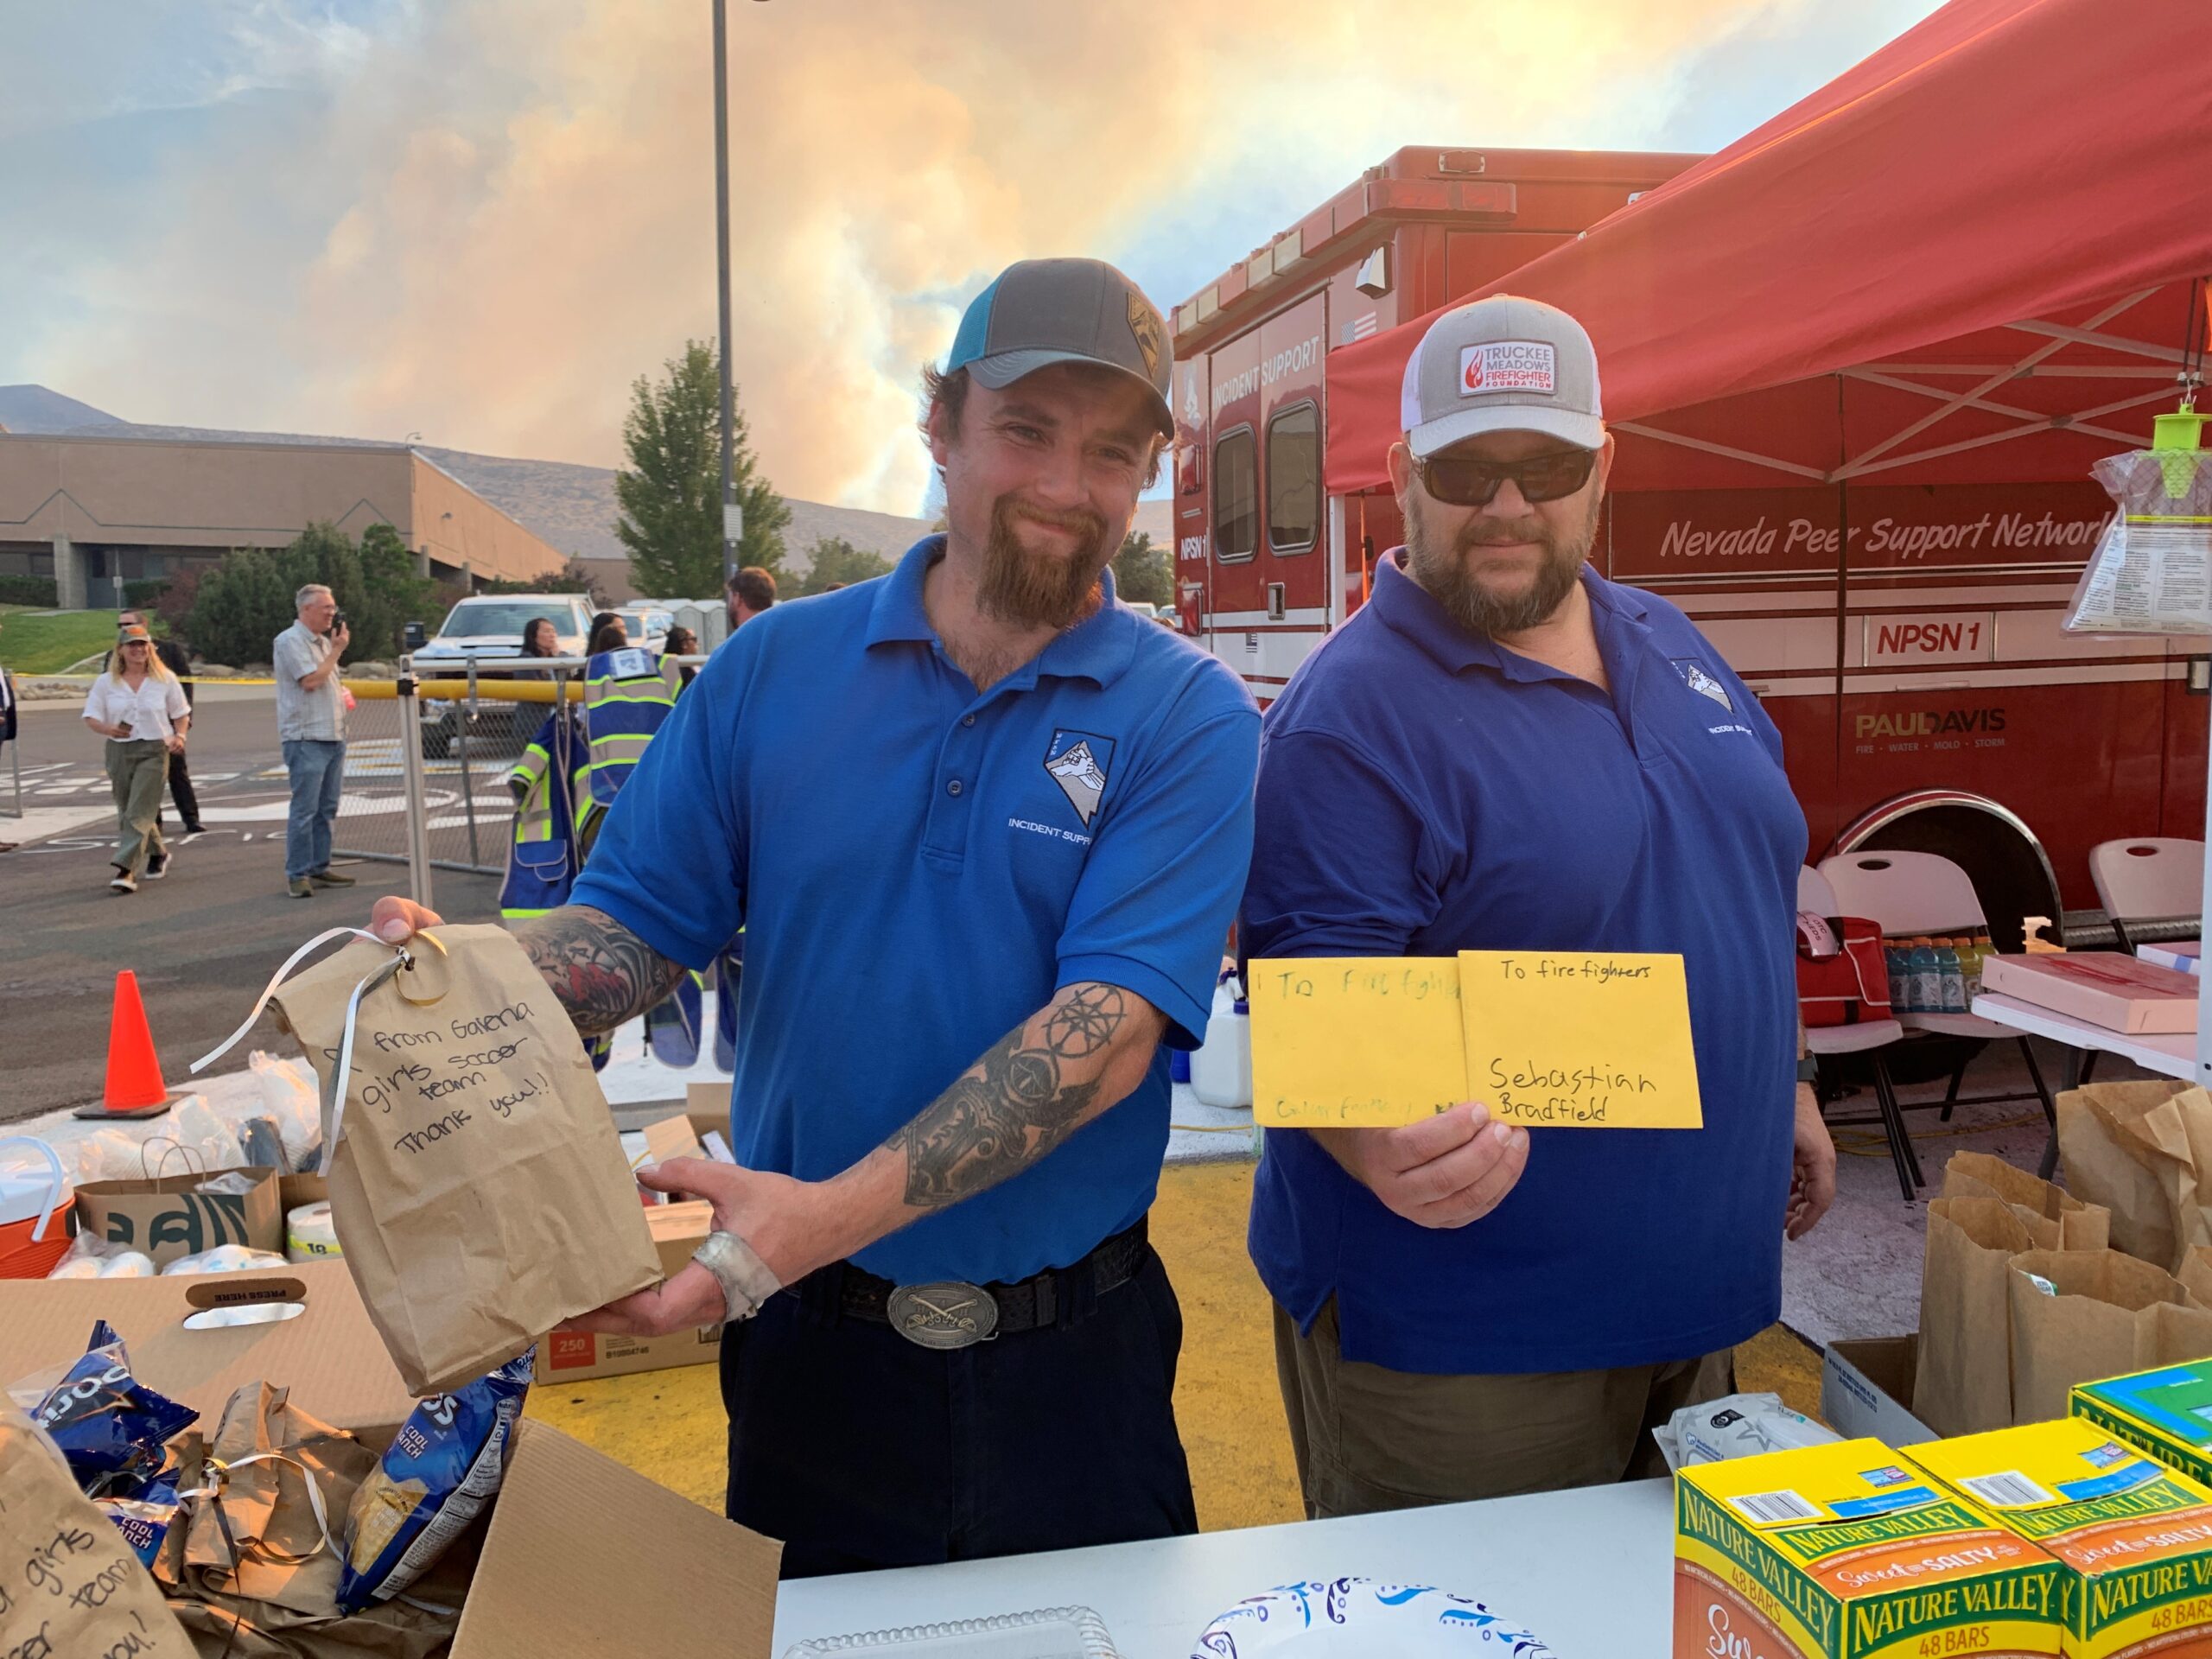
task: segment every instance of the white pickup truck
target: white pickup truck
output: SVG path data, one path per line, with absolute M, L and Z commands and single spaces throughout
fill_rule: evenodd
M 521 657 L 524 627 L 540 617 L 551 620 L 555 631 L 554 655 L 573 658 L 583 656 L 594 609 L 588 594 L 506 594 L 471 596 L 456 603 L 435 635 L 411 652 L 415 671 L 421 678 L 464 679 L 474 663 L 479 680 L 514 677 L 505 667 Z M 487 747 L 512 749 L 524 741 L 544 711 L 539 707 L 491 703 L 480 706 L 469 726 L 470 741 L 484 741 Z M 423 754 L 429 759 L 446 759 L 461 727 L 462 707 L 450 701 L 425 699 L 421 706 Z M 515 717 L 518 706 L 536 711 L 524 720 Z

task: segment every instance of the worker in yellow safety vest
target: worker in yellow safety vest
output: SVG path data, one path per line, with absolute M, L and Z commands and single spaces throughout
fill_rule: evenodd
M 588 741 L 587 786 L 578 791 L 577 816 L 579 844 L 587 856 L 606 812 L 636 766 L 646 746 L 672 713 L 680 685 L 653 652 L 639 646 L 594 652 L 587 664 L 584 698 L 584 718 Z

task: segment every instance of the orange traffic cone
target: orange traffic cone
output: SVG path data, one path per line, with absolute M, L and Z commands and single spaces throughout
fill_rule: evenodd
M 134 971 L 124 969 L 118 973 L 102 1105 L 79 1108 L 74 1115 L 79 1118 L 137 1119 L 156 1116 L 170 1109 L 171 1097 L 163 1079 Z

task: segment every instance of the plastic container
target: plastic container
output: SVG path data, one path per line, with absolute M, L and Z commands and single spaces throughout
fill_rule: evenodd
M 45 1141 L 31 1136 L 0 1137 L 0 1278 L 44 1279 L 70 1249 L 73 1191 L 59 1156 Z
M 876 1656 L 963 1659 L 1120 1659 L 1100 1617 L 1086 1607 L 1064 1608 L 803 1641 L 785 1649 L 782 1659 L 825 1659 L 826 1656 L 853 1654 Z
M 1909 944 L 1901 939 L 1885 940 L 1884 952 L 1889 979 L 1890 999 L 1893 1014 L 1907 1011 L 1910 1006 L 1910 969 Z
M 1943 1007 L 1941 964 L 1931 937 L 1916 935 L 1912 940 L 1910 960 L 1910 1010 L 1917 1013 L 1940 1013 Z
M 1966 1013 L 1967 1000 L 1963 962 L 1959 947 L 1962 941 L 1940 938 L 1936 943 L 1941 994 L 1941 1008 L 1944 1013 Z
M 1205 1042 L 1191 1057 L 1191 1081 L 1194 1096 L 1203 1104 L 1223 1109 L 1249 1109 L 1252 1103 L 1252 1078 L 1249 1011 L 1233 974 L 1224 976 L 1215 991 Z

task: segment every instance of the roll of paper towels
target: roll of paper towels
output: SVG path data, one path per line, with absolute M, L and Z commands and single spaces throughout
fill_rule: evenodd
M 342 1255 L 331 1219 L 331 1205 L 326 1200 L 292 1208 L 287 1214 L 287 1258 L 294 1263 L 338 1256 Z

